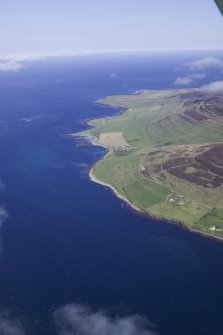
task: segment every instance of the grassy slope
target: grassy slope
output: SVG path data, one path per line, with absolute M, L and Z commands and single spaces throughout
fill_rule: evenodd
M 180 91 L 159 91 L 154 95 L 153 91 L 148 91 L 138 95 L 109 97 L 98 102 L 107 105 L 125 108 L 125 112 L 118 116 L 108 118 L 104 118 L 91 121 L 93 128 L 87 131 L 77 134 L 82 136 L 91 135 L 98 137 L 100 133 L 113 132 L 122 132 L 126 140 L 134 149 L 129 155 L 120 157 L 115 156 L 113 152 L 105 159 L 98 162 L 94 168 L 94 173 L 97 179 L 109 183 L 113 186 L 123 195 L 145 212 L 155 216 L 177 221 L 181 222 L 192 228 L 223 237 L 223 232 L 211 232 L 208 228 L 214 222 L 223 227 L 223 208 L 216 211 L 214 209 L 218 196 L 218 192 L 210 193 L 202 192 L 195 184 L 187 183 L 181 180 L 175 180 L 177 186 L 175 191 L 182 194 L 185 197 L 190 197 L 190 201 L 186 201 L 184 206 L 173 205 L 166 199 L 171 193 L 168 183 L 159 184 L 142 176 L 139 170 L 139 165 L 142 158 L 148 149 L 152 147 L 170 144 L 175 145 L 180 145 L 184 144 L 218 142 L 223 141 L 223 134 L 221 129 L 218 124 L 214 124 L 206 121 L 198 122 L 191 121 L 181 117 L 182 111 L 182 107 L 176 94 Z M 212 196 L 212 201 L 203 201 Z

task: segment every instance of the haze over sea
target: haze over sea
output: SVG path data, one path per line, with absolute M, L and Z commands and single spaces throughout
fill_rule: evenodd
M 223 52 L 198 52 L 185 52 L 141 53 L 79 56 L 71 58 L 53 58 L 27 63 L 19 72 L 0 72 L 0 150 L 1 154 L 0 175 L 1 184 L 0 204 L 9 215 L 0 215 L 5 219 L 0 231 L 1 241 L 0 266 L 0 316 L 8 311 L 23 322 L 26 334 L 37 335 L 65 334 L 58 331 L 53 321 L 53 313 L 64 305 L 77 303 L 90 306 L 93 310 L 106 311 L 109 315 L 121 317 L 138 314 L 147 317 L 160 335 L 212 335 L 223 334 L 223 242 L 188 231 L 181 226 L 160 221 L 140 215 L 116 198 L 110 190 L 89 180 L 88 173 L 91 166 L 105 154 L 105 149 L 93 146 L 78 146 L 79 141 L 62 135 L 86 129 L 85 119 L 113 115 L 120 110 L 98 105 L 94 101 L 109 95 L 130 94 L 138 90 L 178 88 L 174 83 L 177 77 L 188 76 L 188 69 L 182 64 L 208 56 L 223 57 Z M 206 76 L 194 78 L 187 87 L 199 87 L 222 78 L 222 73 L 217 67 L 206 70 Z

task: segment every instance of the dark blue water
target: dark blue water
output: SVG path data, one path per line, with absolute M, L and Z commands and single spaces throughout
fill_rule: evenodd
M 0 122 L 0 148 L 1 155 L 0 178 L 5 185 L 5 191 L 0 194 L 0 205 L 5 207 L 9 215 L 1 230 L 0 279 L 0 310 L 12 311 L 23 320 L 29 335 L 47 335 L 56 334 L 51 315 L 57 308 L 69 303 L 85 303 L 96 309 L 105 309 L 116 315 L 131 315 L 136 313 L 147 316 L 157 327 L 161 335 L 215 335 L 223 333 L 223 243 L 188 231 L 182 227 L 141 216 L 116 199 L 110 190 L 89 181 L 88 172 L 90 166 L 104 155 L 104 150 L 96 147 L 75 147 L 77 140 L 65 138 L 64 134 L 85 129 L 84 120 L 114 114 L 116 110 L 96 105 L 94 100 L 113 94 L 126 94 L 143 89 L 162 89 L 175 87 L 173 83 L 177 76 L 186 74 L 187 70 L 181 65 L 187 61 L 201 57 L 202 53 L 143 54 L 77 57 L 72 59 L 54 59 L 31 63 L 18 73 L 0 73 Z M 216 69 L 207 72 L 207 77 L 201 82 L 194 82 L 195 87 L 221 78 L 222 74 Z

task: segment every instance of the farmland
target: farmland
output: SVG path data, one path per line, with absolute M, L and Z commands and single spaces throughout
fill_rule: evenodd
M 131 203 L 146 214 L 172 221 L 180 222 L 190 228 L 208 234 L 223 238 L 223 100 L 223 94 L 218 92 L 211 92 L 199 89 L 147 91 L 127 96 L 112 96 L 98 101 L 99 104 L 123 108 L 121 115 L 89 121 L 92 127 L 88 130 L 73 136 L 94 136 L 95 144 L 105 146 L 110 152 L 105 158 L 96 163 L 92 171 L 97 180 L 109 184 Z

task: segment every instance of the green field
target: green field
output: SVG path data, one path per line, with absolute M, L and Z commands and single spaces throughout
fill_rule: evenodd
M 109 150 L 107 157 L 96 163 L 93 169 L 93 173 L 98 180 L 110 184 L 129 201 L 147 214 L 182 223 L 193 229 L 223 238 L 223 153 L 223 96 L 219 93 L 212 93 L 196 89 L 189 89 L 185 90 L 151 91 L 144 91 L 139 94 L 127 96 L 114 96 L 98 101 L 99 104 L 123 108 L 125 109 L 123 113 L 117 116 L 89 121 L 93 128 L 72 136 L 94 136 L 96 144 L 106 146 Z M 110 138 L 114 141 L 110 145 L 109 140 L 105 141 Z
M 124 188 L 124 192 L 127 198 L 133 202 L 136 206 L 140 208 L 146 212 L 149 207 L 159 203 L 163 201 L 165 201 L 166 196 L 170 193 L 169 189 L 160 185 L 157 184 L 149 180 L 143 179 L 139 180 L 126 185 Z

